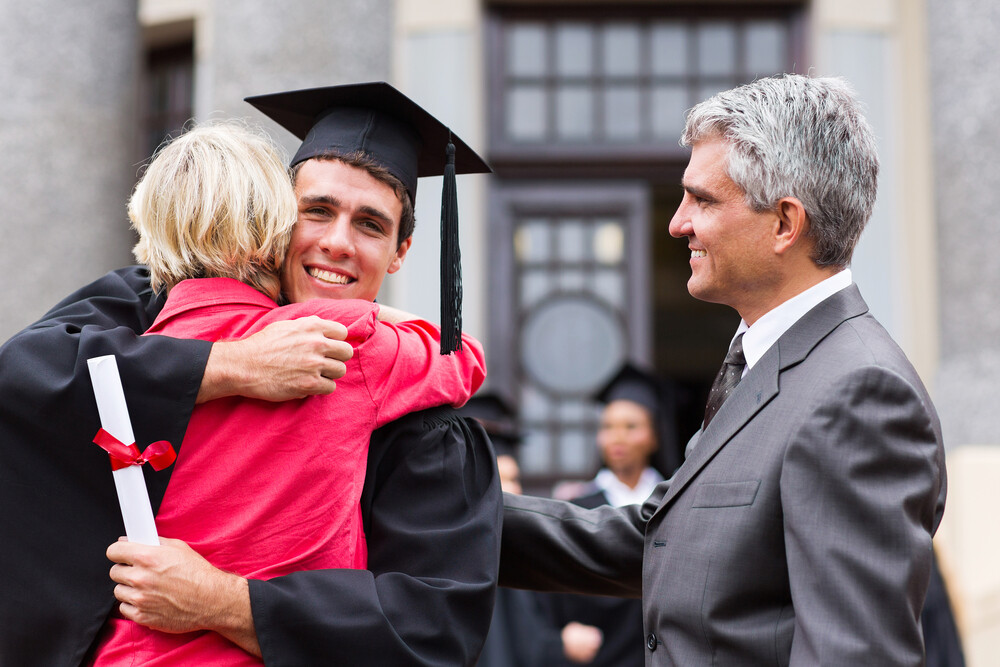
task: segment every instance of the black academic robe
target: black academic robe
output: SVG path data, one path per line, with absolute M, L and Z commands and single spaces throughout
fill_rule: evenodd
M 529 591 L 506 588 L 498 589 L 492 622 L 482 653 L 477 663 L 478 667 L 551 667 L 565 660 L 562 648 L 561 629 L 551 625 L 545 617 L 538 600 L 542 594 Z
M 926 661 L 926 667 L 965 667 L 964 652 L 951 605 L 949 594 L 935 556 L 933 561 L 929 586 L 921 616 L 921 622 L 924 638 Z
M 642 667 L 645 663 L 645 639 L 643 631 L 642 605 L 641 600 L 600 596 L 548 593 L 539 595 L 540 605 L 549 623 L 560 628 L 573 621 L 599 628 L 603 634 L 603 643 L 593 662 L 589 663 L 592 667 Z M 586 508 L 594 508 L 609 503 L 603 491 L 598 490 L 572 500 L 576 504 Z M 574 664 L 561 655 L 559 660 L 549 664 L 556 666 L 569 667 Z
M 179 448 L 202 378 L 211 344 L 156 336 L 140 337 L 162 306 L 162 300 L 151 293 L 145 269 L 132 267 L 111 273 L 66 298 L 38 322 L 0 346 L 0 569 L 6 581 L 0 600 L 0 664 L 24 666 L 78 665 L 85 659 L 114 602 L 105 549 L 124 532 L 107 455 L 90 441 L 100 425 L 86 364 L 88 357 L 116 354 L 138 446 L 166 438 Z M 483 430 L 442 407 L 410 415 L 373 434 L 361 506 L 369 548 L 369 569 L 304 572 L 272 580 L 251 582 L 250 593 L 255 626 L 267 665 L 368 664 L 473 665 L 489 626 L 499 557 L 500 491 L 492 449 Z M 162 499 L 172 468 L 158 473 L 143 466 L 154 512 Z

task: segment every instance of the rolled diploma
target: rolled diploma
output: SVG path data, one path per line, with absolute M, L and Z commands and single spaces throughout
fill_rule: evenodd
M 112 354 L 88 359 L 88 366 L 103 429 L 127 446 L 135 441 L 128 413 L 116 360 Z M 151 545 L 159 545 L 155 522 L 142 470 L 140 465 L 134 465 L 115 470 L 113 474 L 128 541 Z

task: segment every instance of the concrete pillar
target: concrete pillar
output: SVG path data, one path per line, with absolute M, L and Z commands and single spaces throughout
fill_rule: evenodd
M 196 60 L 198 64 L 197 115 L 245 116 L 273 130 L 273 135 L 294 152 L 297 142 L 241 100 L 246 96 L 294 89 L 373 80 L 389 80 L 392 46 L 393 4 L 391 0 L 296 0 L 293 12 L 289 5 L 268 0 L 242 0 L 238 2 L 214 3 L 206 24 L 196 31 Z
M 994 147 L 1000 145 L 1000 126 L 995 119 L 1000 100 L 1000 65 L 989 42 L 1000 29 L 1000 6 L 990 0 L 929 0 L 929 43 L 932 83 L 933 124 L 936 170 L 936 208 L 940 263 L 941 359 L 936 398 L 949 446 L 968 444 L 1000 444 L 1000 413 L 995 395 L 1000 385 L 1000 263 L 996 250 L 1000 247 L 1000 226 L 996 223 L 1000 206 L 1000 166 Z
M 991 0 L 927 0 L 933 129 L 940 306 L 940 364 L 934 394 L 941 418 L 948 452 L 949 484 L 948 508 L 936 542 L 948 547 L 944 554 L 952 572 L 952 592 L 965 647 L 967 664 L 971 667 L 994 665 L 1000 652 L 1000 581 L 995 564 L 1000 557 L 995 517 L 1000 498 L 996 480 L 1000 470 L 1000 418 L 996 396 L 1000 383 L 1000 266 L 997 250 L 1000 246 L 1000 225 L 996 222 L 1000 204 L 1000 165 L 994 148 L 1000 144 L 1000 127 L 995 118 L 1000 102 L 1000 65 L 990 44 L 1000 29 L 1000 6 Z
M 135 177 L 134 132 L 136 127 L 138 31 L 135 0 L 90 0 L 85 3 L 69 3 L 56 0 L 4 0 L 0 6 L 0 91 L 0 240 L 0 261 L 6 277 L 6 288 L 0 291 L 0 342 L 24 327 L 70 291 L 112 268 L 129 263 L 132 236 L 127 230 L 126 201 Z

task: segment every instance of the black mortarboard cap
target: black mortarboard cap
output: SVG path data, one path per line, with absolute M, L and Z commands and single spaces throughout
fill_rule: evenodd
M 494 445 L 495 451 L 498 456 L 507 455 L 517 458 L 516 452 L 522 441 L 523 437 L 517 428 L 517 416 L 509 401 L 499 394 L 495 393 L 481 393 L 474 396 L 458 411 L 460 415 L 475 419 L 482 424 Z
M 300 139 L 302 144 L 292 159 L 290 166 L 320 155 L 344 155 L 361 152 L 399 179 L 414 202 L 418 177 L 443 175 L 441 249 L 441 281 L 442 355 L 461 348 L 461 271 L 458 232 L 456 174 L 488 173 L 492 170 L 482 159 L 447 127 L 401 92 L 385 82 L 373 82 L 306 89 L 249 97 L 245 100 Z
M 652 374 L 629 362 L 625 362 L 615 375 L 594 395 L 594 400 L 607 404 L 617 400 L 627 400 L 642 405 L 654 416 L 660 412 L 662 407 L 661 388 L 661 381 Z

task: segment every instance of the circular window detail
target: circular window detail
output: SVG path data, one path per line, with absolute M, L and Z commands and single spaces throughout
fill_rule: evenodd
M 587 394 L 596 390 L 624 360 L 626 351 L 625 335 L 618 318 L 613 311 L 592 299 L 579 295 L 554 297 L 540 304 L 529 314 L 521 331 L 521 362 L 534 382 L 551 392 L 559 394 Z

